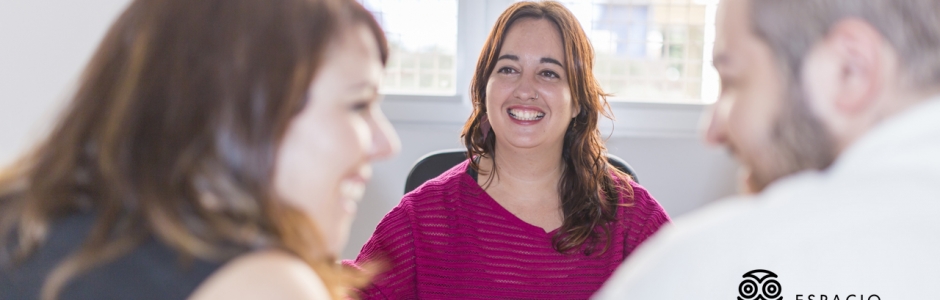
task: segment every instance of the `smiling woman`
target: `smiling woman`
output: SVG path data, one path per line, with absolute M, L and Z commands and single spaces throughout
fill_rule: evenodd
M 595 292 L 625 257 L 670 219 L 645 189 L 608 163 L 597 126 L 599 115 L 608 115 L 605 95 L 592 74 L 594 54 L 583 30 L 570 11 L 555 1 L 515 3 L 500 16 L 484 46 L 470 87 L 474 109 L 463 130 L 463 139 L 471 157 L 404 196 L 400 204 L 381 221 L 371 239 L 364 246 L 355 264 L 384 259 L 391 268 L 377 277 L 372 287 L 364 290 L 364 298 L 412 299 L 467 298 L 502 299 L 585 299 Z
M 334 259 L 345 241 L 355 206 L 370 175 L 370 163 L 396 153 L 398 140 L 379 108 L 377 91 L 388 52 L 383 33 L 369 12 L 352 0 L 135 0 L 111 28 L 83 74 L 78 90 L 48 138 L 12 168 L 0 170 L 0 299 L 318 299 L 343 298 L 351 286 L 361 282 L 359 275 L 340 268 Z

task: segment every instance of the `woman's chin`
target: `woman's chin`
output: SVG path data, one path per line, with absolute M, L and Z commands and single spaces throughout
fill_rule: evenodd
M 505 138 L 498 141 L 498 145 L 507 145 L 514 149 L 526 150 L 543 148 L 543 146 L 548 145 L 547 139 L 541 134 L 526 133 L 524 134 L 512 134 Z

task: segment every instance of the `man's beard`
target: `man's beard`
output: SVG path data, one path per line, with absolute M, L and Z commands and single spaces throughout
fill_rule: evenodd
M 812 111 L 808 104 L 807 94 L 802 86 L 798 84 L 799 80 L 791 80 L 786 98 L 782 104 L 781 109 L 771 129 L 769 153 L 763 157 L 767 159 L 762 169 L 752 168 L 746 182 L 748 190 L 755 192 L 759 192 L 775 181 L 798 172 L 809 170 L 823 170 L 829 167 L 835 160 L 837 155 L 835 138 L 826 128 L 821 121 Z

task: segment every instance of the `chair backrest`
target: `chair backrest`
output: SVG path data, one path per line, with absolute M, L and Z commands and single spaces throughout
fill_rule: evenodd
M 405 188 L 405 195 L 428 180 L 434 178 L 467 159 L 467 154 L 465 149 L 449 149 L 429 153 L 419 159 L 413 166 L 406 179 Z M 624 160 L 612 154 L 608 154 L 607 157 L 609 163 L 618 169 L 632 177 L 634 181 L 639 182 L 636 174 L 632 167 Z

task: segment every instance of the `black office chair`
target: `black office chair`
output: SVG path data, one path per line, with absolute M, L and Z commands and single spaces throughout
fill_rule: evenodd
M 420 158 L 413 166 L 407 177 L 405 187 L 405 194 L 413 190 L 428 180 L 434 178 L 467 159 L 466 150 L 462 149 L 450 149 L 432 152 Z M 634 181 L 639 182 L 635 172 L 627 162 L 620 158 L 608 153 L 607 158 L 609 163 L 618 169 L 632 177 Z

